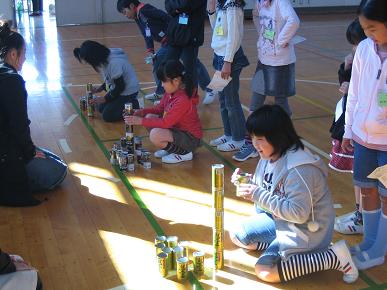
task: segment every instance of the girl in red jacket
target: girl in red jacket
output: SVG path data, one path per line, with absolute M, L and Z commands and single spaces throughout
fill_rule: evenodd
M 199 117 L 197 111 L 198 97 L 197 92 L 193 92 L 192 80 L 186 76 L 183 64 L 177 60 L 170 60 L 158 67 L 157 76 L 162 82 L 165 93 L 159 104 L 153 107 L 136 111 L 134 115 L 125 117 L 125 123 L 129 125 L 141 125 L 150 129 L 150 140 L 156 147 L 161 148 L 153 154 L 158 158 L 162 158 L 162 163 L 177 163 L 192 160 L 193 156 L 193 151 L 200 145 L 200 141 L 202 137 L 202 129 Z

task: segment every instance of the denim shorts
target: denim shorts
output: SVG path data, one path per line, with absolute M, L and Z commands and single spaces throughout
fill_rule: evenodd
M 276 238 L 276 232 L 274 220 L 272 219 L 271 215 L 264 212 L 260 212 L 255 215 L 250 217 L 243 222 L 235 232 L 233 233 L 236 237 L 242 244 L 247 245 L 259 242 L 266 243 L 270 243 L 269 247 L 265 250 L 257 260 L 257 264 L 271 266 L 277 264 L 280 259 L 279 250 L 279 244 Z
M 373 179 L 366 177 L 370 174 L 377 168 L 387 164 L 387 151 L 381 151 L 367 148 L 355 142 L 354 143 L 354 173 L 353 175 L 354 185 L 358 186 L 362 188 L 378 188 L 379 193 L 383 196 L 387 196 L 387 190 L 385 186 L 381 182 L 376 179 Z

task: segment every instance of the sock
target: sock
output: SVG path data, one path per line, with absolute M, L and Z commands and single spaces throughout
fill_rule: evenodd
M 378 224 L 375 226 L 377 227 L 375 230 L 376 234 L 375 236 L 375 240 L 372 246 L 365 250 L 365 251 L 371 259 L 382 257 L 384 256 L 387 242 L 387 233 L 386 235 L 387 227 L 387 215 L 382 214 L 381 212 Z M 359 253 L 357 253 L 356 256 L 358 260 L 363 261 L 364 261 L 364 257 Z
M 368 250 L 374 243 L 376 239 L 377 232 L 381 211 L 381 209 L 376 210 L 372 211 L 367 211 L 363 209 L 362 213 L 363 221 L 363 241 L 359 244 L 353 248 L 351 248 L 351 253 L 354 254 L 355 252 Z
M 174 153 L 172 154 L 184 155 L 189 153 L 190 152 L 184 149 L 183 149 L 174 143 L 172 142 L 168 142 L 167 146 L 164 148 L 162 149 L 168 152 L 170 154 Z
M 285 282 L 296 278 L 302 276 L 316 272 L 332 269 L 340 270 L 346 272 L 341 265 L 339 260 L 334 251 L 330 249 L 324 252 L 305 254 L 300 254 L 291 256 L 285 261 L 281 260 L 278 264 L 278 270 L 281 281 Z
M 267 249 L 269 247 L 270 243 L 260 242 L 259 243 L 258 241 L 256 250 L 261 251 Z

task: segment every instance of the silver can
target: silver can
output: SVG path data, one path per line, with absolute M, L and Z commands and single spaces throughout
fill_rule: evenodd
M 145 170 L 146 169 L 151 169 L 151 153 L 148 151 L 143 151 L 141 157 L 142 164 Z
M 128 154 L 127 156 L 128 162 L 128 166 L 127 170 L 130 172 L 134 172 L 135 170 L 135 162 L 134 155 L 132 154 Z

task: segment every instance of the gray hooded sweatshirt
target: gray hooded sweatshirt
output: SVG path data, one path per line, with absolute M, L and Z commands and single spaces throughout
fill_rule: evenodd
M 125 84 L 125 88 L 121 95 L 127 96 L 135 93 L 139 91 L 139 83 L 135 72 L 133 66 L 129 62 L 128 58 L 125 52 L 120 48 L 111 48 L 107 64 L 103 66 L 101 71 L 102 77 L 106 83 L 110 87 L 110 91 L 114 89 L 114 84 L 113 80 L 123 76 Z
M 253 199 L 256 206 L 272 214 L 276 228 L 276 234 L 280 249 L 279 253 L 284 260 L 290 255 L 301 253 L 322 251 L 327 249 L 332 239 L 335 214 L 331 197 L 331 193 L 327 184 L 327 168 L 321 159 L 306 149 L 299 149 L 297 150 L 288 150 L 284 156 L 277 160 L 273 172 L 273 176 L 272 185 L 269 191 L 260 186 L 253 192 Z M 260 160 L 257 166 L 253 181 L 256 185 L 262 185 L 264 173 L 269 160 Z M 313 202 L 314 220 L 319 223 L 319 229 L 316 233 L 308 231 L 307 223 L 312 220 L 312 205 L 311 198 Z

